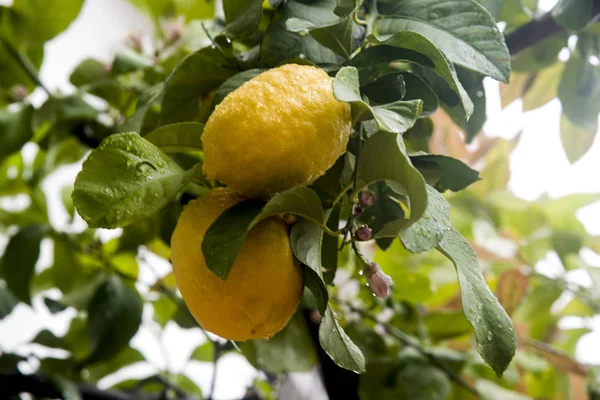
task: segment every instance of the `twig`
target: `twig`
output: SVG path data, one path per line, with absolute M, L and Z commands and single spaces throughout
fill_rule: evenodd
M 552 15 L 552 10 L 539 18 L 535 19 L 505 35 L 505 41 L 510 53 L 513 57 L 543 40 L 555 34 L 562 32 L 566 32 L 568 30 L 557 24 Z M 591 21 L 595 20 L 600 15 L 600 0 L 594 0 L 592 8 Z
M 214 349 L 213 372 L 211 380 L 211 383 L 207 400 L 213 400 L 213 398 L 216 386 L 217 375 L 218 367 L 218 363 L 221 353 L 221 346 L 219 342 L 213 342 Z
M 408 335 L 399 329 L 388 324 L 377 320 L 375 316 L 355 307 L 348 303 L 344 303 L 352 311 L 357 313 L 363 317 L 371 320 L 381 325 L 389 333 L 400 341 L 405 346 L 413 348 L 428 359 L 431 364 L 435 366 L 447 375 L 453 381 L 470 392 L 478 398 L 480 398 L 480 394 L 477 389 L 451 370 L 434 355 L 420 345 L 417 340 Z
M 25 55 L 21 53 L 4 37 L 0 37 L 0 40 L 3 44 L 8 53 L 12 56 L 23 69 L 27 74 L 31 80 L 45 91 L 49 95 L 47 96 L 52 96 L 49 90 L 41 81 L 38 76 L 37 72 L 35 68 L 31 62 Z

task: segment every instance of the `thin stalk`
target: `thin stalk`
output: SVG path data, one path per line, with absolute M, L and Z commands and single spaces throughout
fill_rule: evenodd
M 21 66 L 28 76 L 33 82 L 44 90 L 48 95 L 48 96 L 52 96 L 49 90 L 42 82 L 39 77 L 35 67 L 27 57 L 23 54 L 18 51 L 6 38 L 0 37 L 0 41 L 4 46 L 7 51 L 16 62 Z

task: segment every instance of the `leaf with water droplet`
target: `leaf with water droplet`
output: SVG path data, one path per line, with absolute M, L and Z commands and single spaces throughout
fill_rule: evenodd
M 422 218 L 406 230 L 400 237 L 405 248 L 411 252 L 418 253 L 430 250 L 436 247 L 441 241 L 443 237 L 445 229 L 450 226 L 450 209 L 448 204 L 444 197 L 436 190 L 427 184 L 428 205 L 426 213 L 432 218 Z
M 365 372 L 365 359 L 361 351 L 345 332 L 337 321 L 330 307 L 328 306 L 323 316 L 319 330 L 319 341 L 324 350 L 332 359 L 337 365 L 343 368 L 360 373 Z
M 479 262 L 475 253 L 467 241 L 456 230 L 452 229 L 445 236 L 437 248 L 443 254 L 455 265 L 461 290 L 461 299 L 465 315 L 475 330 L 478 351 L 487 364 L 491 366 L 500 377 L 514 356 L 516 348 L 516 336 L 514 332 L 512 321 L 490 290 L 481 272 Z
M 78 212 L 91 227 L 113 228 L 127 225 L 138 220 L 150 217 L 175 198 L 188 182 L 188 173 L 182 170 L 178 165 L 159 149 L 136 133 L 123 133 L 109 136 L 89 155 L 75 181 L 73 200 Z M 161 164 L 165 167 L 162 173 L 155 167 Z

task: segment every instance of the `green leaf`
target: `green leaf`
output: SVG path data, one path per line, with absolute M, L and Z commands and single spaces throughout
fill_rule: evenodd
M 160 99 L 163 94 L 164 88 L 164 83 L 161 82 L 145 90 L 141 95 L 134 113 L 126 122 L 120 132 L 136 132 L 141 133 L 146 115 L 149 110 L 153 105 L 156 102 Z
M 401 236 L 402 243 L 406 249 L 413 253 L 419 253 L 430 250 L 436 247 L 441 241 L 446 232 L 450 229 L 450 206 L 442 195 L 435 189 L 427 184 L 427 193 L 428 195 L 427 208 L 422 218 L 417 221 L 406 230 Z
M 483 400 L 532 400 L 532 398 L 524 394 L 512 391 L 490 381 L 481 379 L 476 381 L 476 388 L 481 394 Z
M 389 103 L 403 99 L 406 93 L 406 86 L 403 78 L 403 74 L 399 72 L 390 73 L 376 79 L 361 88 L 362 93 L 366 95 L 368 98 L 380 103 Z
M 444 191 L 448 189 L 456 192 L 464 189 L 473 183 L 481 179 L 478 172 L 459 160 L 448 156 L 431 154 L 425 154 L 421 155 L 415 155 L 410 157 L 413 164 L 425 177 L 434 177 L 435 182 L 434 187 L 439 191 Z
M 13 94 L 9 94 L 9 90 L 13 89 L 17 85 L 22 85 L 30 93 L 37 85 L 25 71 L 21 64 L 15 58 L 14 54 L 8 49 L 14 47 L 7 39 L 2 40 L 2 29 L 5 25 L 8 26 L 7 17 L 10 22 L 12 9 L 8 8 L 4 8 L 0 6 L 0 21 L 3 21 L 0 25 L 0 64 L 2 67 L 2 74 L 0 74 L 0 88 L 7 92 L 4 96 L 10 96 L 9 102 L 15 101 Z M 43 46 L 39 45 L 31 48 L 31 50 L 37 50 L 39 61 L 43 58 Z M 4 10 L 10 10 L 10 12 L 3 13 Z
M 158 22 L 159 17 L 163 16 L 169 12 L 172 5 L 171 0 L 129 0 L 131 3 L 147 14 L 151 17 Z
M 596 131 L 598 115 L 600 111 L 600 69 L 573 53 L 566 65 L 558 90 L 558 96 L 561 102 L 564 115 L 572 122 L 589 131 Z
M 7 287 L 17 299 L 31 305 L 30 283 L 34 275 L 35 265 L 39 257 L 41 241 L 46 231 L 46 227 L 39 225 L 30 225 L 24 227 L 11 237 L 5 250 L 3 258 L 0 261 L 0 275 L 5 280 Z
M 510 74 L 510 56 L 502 34 L 497 28 L 494 20 L 482 6 L 470 0 L 457 0 L 450 3 L 444 0 L 385 0 L 378 3 L 379 11 L 388 17 L 379 21 L 377 25 L 378 32 L 383 35 L 394 34 L 400 31 L 412 31 L 420 33 L 432 42 L 454 63 L 504 82 L 508 82 Z
M 239 37 L 251 35 L 258 30 L 262 15 L 262 0 L 224 0 L 223 6 L 228 24 L 225 29 L 226 35 L 233 37 Z
M 319 341 L 323 349 L 338 366 L 352 371 L 356 373 L 360 373 L 365 372 L 365 360 L 363 354 L 347 335 L 337 321 L 334 313 L 328 305 L 319 328 Z
M 137 331 L 140 325 L 142 317 L 142 303 L 136 291 L 127 285 L 117 276 L 111 276 L 95 292 L 88 307 L 88 330 L 91 340 L 91 352 L 85 361 L 86 365 L 110 359 L 117 354 L 126 346 Z
M 264 219 L 281 214 L 293 214 L 307 218 L 323 225 L 323 210 L 319 199 L 316 193 L 310 189 L 303 187 L 298 187 L 279 193 L 266 203 L 256 199 L 248 200 L 237 204 L 220 215 L 207 230 L 202 243 L 202 251 L 206 261 L 207 267 L 223 280 L 225 280 L 245 240 L 247 233 L 257 224 Z
M 162 126 L 144 136 L 144 138 L 165 152 L 182 152 L 202 150 L 202 143 L 201 138 L 204 127 L 204 124 L 195 122 L 181 122 Z
M 455 265 L 461 290 L 461 297 L 463 309 L 466 317 L 474 328 L 477 342 L 477 349 L 487 364 L 491 366 L 499 377 L 504 372 L 514 355 L 516 347 L 516 337 L 512 322 L 488 287 L 480 269 L 477 257 L 467 241 L 456 230 L 451 229 L 444 237 L 437 249 Z
M 243 84 L 249 80 L 257 76 L 267 70 L 263 69 L 249 69 L 241 72 L 227 79 L 217 90 L 213 99 L 213 107 L 215 107 L 222 102 L 222 101 L 228 94 L 232 92 L 238 88 Z
M 150 217 L 167 204 L 181 191 L 188 181 L 188 174 L 184 171 L 172 160 L 148 141 L 134 133 L 113 134 L 103 141 L 99 147 L 92 152 L 85 162 L 75 181 L 73 196 L 73 200 L 78 212 L 91 227 L 113 228 L 126 225 L 141 219 Z
M 429 118 L 424 119 L 419 119 L 411 129 L 404 133 L 403 137 L 408 153 L 412 153 L 421 151 L 425 152 L 429 151 L 429 142 L 433 133 L 433 121 Z
M 215 48 L 207 47 L 187 56 L 173 71 L 166 81 L 165 86 L 160 119 L 161 125 L 179 122 L 198 120 L 200 109 L 199 104 L 210 91 L 215 89 L 231 76 L 238 72 L 235 66 Z
M 321 247 L 322 247 L 321 253 L 321 263 L 324 267 L 323 276 L 324 281 L 328 284 L 332 284 L 338 267 L 339 240 L 339 236 L 323 235 Z M 339 204 L 329 211 L 329 216 L 327 220 L 327 226 L 330 230 L 335 231 L 339 229 L 341 208 L 343 207 Z
M 410 217 L 388 222 L 376 235 L 376 237 L 395 237 L 423 216 L 427 205 L 427 190 L 422 176 L 412 165 L 404 152 L 404 146 L 401 136 L 385 132 L 379 132 L 367 140 L 363 147 L 357 168 L 361 185 L 366 185 L 383 180 L 395 183 L 391 188 L 398 193 L 407 195 L 410 208 Z M 402 193 L 398 192 L 398 184 L 402 189 Z
M 18 300 L 6 286 L 5 282 L 0 281 L 0 320 L 1 320 L 10 314 L 15 306 L 18 304 Z
M 17 364 L 22 361 L 24 361 L 27 359 L 24 357 L 19 355 L 3 352 L 0 355 L 0 371 L 4 372 L 5 371 L 13 371 L 17 369 Z
M 21 149 L 24 144 L 30 140 L 33 135 L 31 123 L 33 115 L 34 109 L 31 105 L 21 107 L 17 112 L 11 112 L 6 109 L 0 110 L 0 162 L 13 153 Z
M 53 348 L 64 349 L 68 349 L 68 345 L 64 341 L 63 339 L 58 337 L 50 331 L 46 329 L 39 332 L 31 342 L 39 344 L 46 347 Z
M 106 79 L 107 73 L 104 63 L 98 60 L 90 58 L 86 58 L 80 63 L 70 75 L 69 80 L 72 84 L 78 87 L 102 80 Z
M 561 62 L 557 62 L 553 65 L 543 69 L 537 73 L 523 96 L 523 111 L 533 110 L 546 104 L 557 96 L 558 87 L 564 70 L 565 64 Z
M 310 371 L 317 361 L 317 355 L 309 332 L 303 317 L 301 313 L 296 313 L 288 323 L 284 329 L 268 340 L 257 340 L 251 341 L 255 348 L 256 356 L 256 363 L 260 369 L 272 373 L 304 372 Z
M 288 31 L 300 33 L 304 35 L 308 33 L 320 44 L 347 59 L 349 59 L 354 49 L 355 45 L 353 35 L 353 30 L 354 26 L 352 17 L 349 15 L 338 20 L 321 25 L 317 25 L 309 21 L 296 18 L 291 18 L 286 21 L 286 27 Z
M 402 368 L 395 377 L 396 383 L 396 395 L 399 399 L 422 400 L 443 400 L 448 399 L 452 389 L 450 381 L 446 374 L 439 369 L 428 365 L 409 364 Z
M 49 380 L 52 385 L 61 393 L 61 398 L 64 400 L 83 400 L 79 389 L 75 383 L 67 379 L 60 376 L 52 376 Z
M 83 4 L 83 0 L 14 0 L 13 7 L 25 20 L 26 30 L 26 36 L 19 39 L 29 44 L 42 44 L 65 30 L 77 16 Z
M 579 30 L 586 26 L 592 19 L 593 0 L 560 0 L 556 6 L 552 10 L 552 16 L 559 25 L 570 30 Z
M 123 48 L 116 52 L 115 57 L 110 70 L 110 75 L 113 76 L 125 74 L 152 67 L 154 63 L 151 58 L 137 52 L 130 48 Z
M 442 100 L 442 104 L 450 116 L 465 133 L 467 143 L 470 143 L 474 138 L 482 129 L 487 117 L 486 112 L 486 102 L 485 89 L 483 85 L 483 76 L 475 72 L 469 71 L 462 68 L 457 69 L 458 76 L 469 96 L 473 100 L 474 107 L 472 115 L 469 118 L 464 112 L 463 108 L 446 102 L 446 96 L 440 96 L 440 100 Z
M 202 391 L 198 385 L 188 377 L 182 373 L 178 373 L 173 377 L 173 381 L 174 385 L 175 385 L 183 390 L 187 393 L 200 396 L 202 395 Z
M 139 350 L 129 347 L 126 347 L 108 361 L 94 364 L 86 369 L 89 374 L 89 380 L 97 381 L 106 376 L 116 372 L 124 367 L 146 360 Z
M 322 45 L 312 35 L 301 35 L 287 30 L 286 25 L 288 19 L 294 18 L 307 21 L 317 26 L 332 23 L 340 19 L 334 12 L 337 5 L 336 0 L 324 0 L 308 3 L 302 0 L 287 0 L 274 12 L 260 47 L 260 65 L 264 67 L 274 67 L 288 60 L 297 59 L 304 59 L 316 64 L 336 64 L 341 62 L 343 58 L 328 48 Z
M 213 19 L 215 14 L 215 9 L 216 5 L 214 0 L 173 0 L 175 5 L 175 9 L 177 14 L 181 14 L 185 16 L 187 21 L 196 20 L 206 20 Z
M 402 133 L 412 127 L 420 115 L 422 110 L 422 100 L 400 101 L 380 106 L 371 107 L 362 100 L 359 89 L 359 77 L 358 70 L 354 67 L 342 67 L 335 76 L 333 85 L 335 97 L 341 101 L 347 102 L 351 104 L 353 118 L 357 121 L 361 121 L 370 119 L 374 119 L 379 129 L 386 132 L 397 133 Z
M 256 199 L 252 199 L 243 201 L 224 211 L 211 225 L 208 229 L 202 241 L 202 251 L 208 268 L 223 280 L 227 278 L 228 274 L 236 259 L 238 254 L 242 247 L 248 233 L 253 222 L 259 215 L 264 205 L 263 201 Z
M 492 17 L 497 20 L 503 5 L 506 2 L 503 0 L 475 0 L 484 7 L 485 7 Z M 519 0 L 515 0 L 519 2 L 521 1 Z
M 321 264 L 322 252 L 321 245 L 322 247 L 323 230 L 318 226 L 309 220 L 303 219 L 293 225 L 290 236 L 290 243 L 295 256 L 304 266 L 304 277 L 305 285 L 312 293 L 315 298 L 319 310 L 323 315 L 327 307 L 328 299 L 329 298 L 327 288 L 323 279 L 323 269 Z
M 194 360 L 202 362 L 214 362 L 214 356 L 215 352 L 213 342 L 207 341 L 195 348 L 190 357 L 190 360 Z
M 424 81 L 416 75 L 409 72 L 403 73 L 404 81 L 406 85 L 406 92 L 403 100 L 408 100 L 421 99 L 423 102 L 421 117 L 424 117 L 433 114 L 437 109 L 439 105 L 439 101 L 437 96 L 431 87 Z
M 404 133 L 413 126 L 422 113 L 422 108 L 423 104 L 422 100 L 418 99 L 417 100 L 403 101 L 397 101 L 393 103 L 372 107 L 373 116 L 379 128 L 384 131 L 395 133 Z
M 441 311 L 439 312 L 435 312 L 425 315 L 422 322 L 427 331 L 428 335 L 435 341 L 453 339 L 462 336 L 472 334 L 472 326 L 461 311 Z
M 367 38 L 368 41 L 379 46 L 390 46 L 401 51 L 395 58 L 399 60 L 405 60 L 432 70 L 437 76 L 445 81 L 457 98 L 457 104 L 461 104 L 464 114 L 468 119 L 473 111 L 473 105 L 472 101 L 462 85 L 454 67 L 445 54 L 426 37 L 416 32 L 408 31 L 401 31 L 389 37 L 383 37 L 371 36 Z M 394 51 L 388 51 L 391 57 L 394 55 Z M 423 55 L 429 63 L 422 60 Z

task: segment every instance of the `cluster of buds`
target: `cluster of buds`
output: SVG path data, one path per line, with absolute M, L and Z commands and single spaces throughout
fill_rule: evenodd
M 358 197 L 358 203 L 354 205 L 353 210 L 353 216 L 360 216 L 363 214 L 364 210 L 370 207 L 375 204 L 376 200 L 375 194 L 371 191 L 362 191 Z
M 387 275 L 383 272 L 378 264 L 374 262 L 370 262 L 363 270 L 365 276 L 366 276 L 368 285 L 372 291 L 375 296 L 382 298 L 386 298 L 389 293 L 389 289 L 393 282 L 390 276 Z

